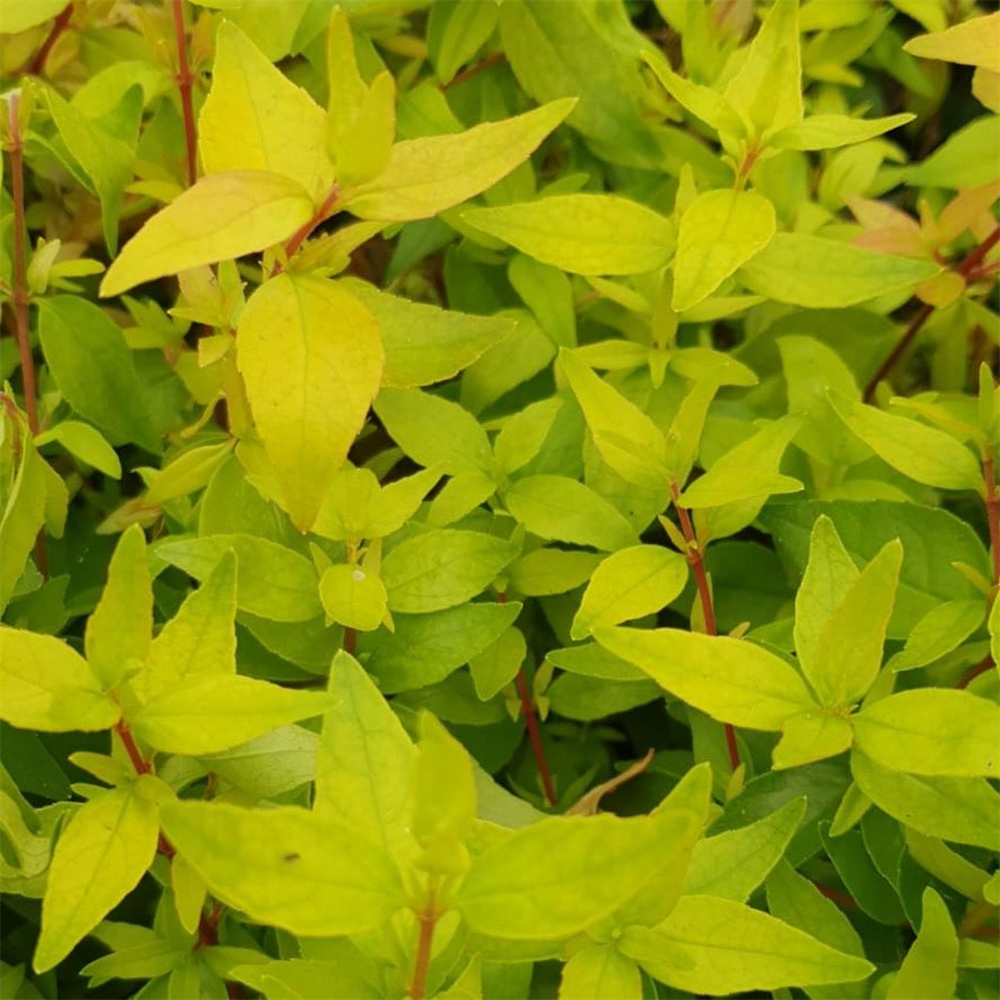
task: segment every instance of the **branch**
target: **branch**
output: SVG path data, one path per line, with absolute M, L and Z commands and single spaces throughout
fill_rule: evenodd
M 56 18 L 42 45 L 34 56 L 26 66 L 24 72 L 29 75 L 41 76 L 45 63 L 55 43 L 68 25 L 71 18 L 73 9 L 70 2 L 60 13 Z
M 180 92 L 184 123 L 188 186 L 194 185 L 197 175 L 197 143 L 193 108 L 192 89 L 193 78 L 189 62 L 182 4 L 182 0 L 170 0 L 172 9 L 175 36 L 178 58 L 178 70 L 174 77 Z

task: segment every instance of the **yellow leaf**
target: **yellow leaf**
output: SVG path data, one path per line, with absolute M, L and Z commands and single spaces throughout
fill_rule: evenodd
M 273 172 L 296 181 L 318 202 L 328 192 L 333 180 L 333 165 L 326 151 L 327 115 L 306 91 L 290 82 L 234 23 L 223 21 L 218 31 L 212 88 L 199 116 L 199 147 L 206 174 L 249 169 Z
M 250 299 L 238 325 L 238 361 L 257 428 L 282 493 L 284 505 L 297 527 L 305 532 L 312 526 L 323 498 L 363 422 L 380 382 L 384 357 L 377 321 L 363 304 L 340 285 L 327 279 L 284 274 L 266 283 Z
M 995 73 L 1000 71 L 1000 12 L 974 18 L 941 31 L 915 37 L 904 45 L 904 50 L 918 57 L 980 67 Z
M 151 218 L 123 249 L 106 274 L 99 291 L 102 297 L 114 296 L 154 278 L 260 250 L 285 239 L 311 218 L 313 210 L 311 199 L 300 184 L 277 174 L 247 170 L 206 176 Z

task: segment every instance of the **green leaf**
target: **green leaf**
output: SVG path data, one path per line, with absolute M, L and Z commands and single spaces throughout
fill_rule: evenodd
M 1000 140 L 1000 117 L 994 113 L 975 120 L 954 132 L 930 156 L 906 171 L 906 180 L 910 185 L 942 187 L 953 190 L 978 186 L 995 181 L 1000 172 L 989 154 Z
M 80 460 L 114 479 L 120 479 L 122 472 L 120 460 L 105 438 L 93 427 L 79 421 L 65 420 L 35 437 L 35 444 L 40 447 L 51 442 L 56 442 Z
M 160 451 L 160 437 L 145 403 L 147 395 L 137 374 L 132 354 L 119 327 L 97 306 L 83 298 L 75 296 L 54 296 L 39 301 L 39 336 L 46 362 L 65 399 L 76 412 L 99 427 L 109 438 L 112 444 L 134 441 L 155 454 Z
M 358 218 L 401 221 L 429 218 L 476 195 L 490 187 L 527 159 L 543 140 L 572 110 L 576 100 L 565 99 L 552 102 L 524 114 L 497 122 L 486 122 L 459 134 L 436 135 L 400 142 L 392 147 L 386 167 L 376 179 L 343 192 L 340 203 Z
M 978 461 L 965 444 L 943 431 L 912 419 L 881 411 L 877 408 L 848 398 L 831 389 L 828 394 L 830 403 L 854 434 L 890 465 L 905 475 L 923 484 L 944 489 L 982 489 L 983 479 Z
M 636 539 L 635 531 L 620 512 L 601 496 L 580 482 L 563 476 L 539 475 L 521 478 L 503 493 L 503 500 L 511 514 L 529 531 L 543 538 L 590 546 L 603 550 L 612 551 L 634 544 Z
M 117 704 L 101 690 L 100 682 L 84 659 L 65 643 L 51 636 L 2 626 L 0 630 L 0 673 L 4 695 L 0 705 L 0 717 L 16 727 L 52 732 L 73 731 L 96 731 L 110 728 L 118 721 L 121 711 Z
M 518 553 L 507 541 L 478 532 L 440 529 L 425 532 L 400 543 L 383 560 L 381 575 L 388 594 L 389 608 L 395 612 L 424 613 L 448 608 L 462 603 L 482 592 Z
M 159 828 L 156 804 L 139 793 L 138 783 L 110 790 L 80 807 L 58 841 L 49 870 L 39 938 L 33 962 L 36 971 L 43 972 L 55 966 L 136 886 L 155 856 Z
M 3 25 L 0 31 L 4 34 L 16 34 L 41 24 L 58 15 L 68 4 L 70 0 L 3 0 Z
M 774 209 L 768 199 L 757 193 L 726 190 L 716 190 L 699 195 L 686 209 L 680 219 L 676 255 L 673 266 L 674 280 L 672 306 L 678 313 L 688 310 L 704 300 L 741 266 L 768 244 L 775 232 L 776 224 Z
M 639 203 L 616 195 L 598 194 L 551 195 L 534 201 L 506 206 L 470 209 L 462 213 L 462 220 L 475 229 L 508 243 L 534 259 L 572 273 L 588 275 L 638 274 L 662 267 L 674 255 L 675 229 L 670 220 Z
M 685 886 L 685 893 L 746 902 L 783 856 L 789 843 L 802 821 L 806 805 L 804 797 L 790 801 L 772 814 L 747 826 L 727 831 L 699 841 L 695 846 Z
M 381 379 L 383 357 L 377 322 L 362 303 L 336 283 L 318 277 L 282 275 L 267 282 L 250 298 L 239 322 L 238 366 L 243 376 L 256 427 L 282 492 L 283 500 L 294 524 L 303 532 L 313 525 L 325 494 L 362 426 Z
M 430 58 L 435 68 L 438 80 L 443 85 L 449 83 L 461 67 L 471 59 L 492 34 L 497 24 L 500 6 L 492 4 L 482 4 L 473 0 L 458 0 L 454 2 L 432 6 L 428 24 L 427 40 Z
M 190 755 L 218 753 L 254 738 L 278 726 L 320 715 L 331 706 L 331 697 L 316 692 L 291 690 L 240 675 L 194 677 L 168 691 L 151 698 L 128 718 L 136 735 L 155 749 L 163 752 Z
M 932 663 L 961 645 L 983 623 L 983 609 L 981 601 L 949 601 L 934 608 L 918 622 L 909 636 L 903 649 L 893 655 L 886 665 L 896 672 L 918 668 Z
M 830 149 L 867 141 L 910 122 L 916 117 L 908 112 L 872 119 L 864 119 L 835 114 L 821 114 L 813 115 L 796 124 L 780 130 L 769 139 L 768 144 L 771 148 L 778 149 L 813 150 Z
M 302 935 L 325 936 L 362 933 L 376 929 L 406 901 L 399 873 L 382 849 L 357 831 L 293 807 L 249 809 L 216 802 L 177 802 L 164 806 L 160 812 L 165 833 L 175 847 L 204 878 L 215 897 L 248 915 L 251 919 Z M 245 877 L 250 870 L 255 878 Z
M 326 114 L 307 93 L 284 76 L 234 23 L 222 20 L 216 36 L 211 90 L 199 114 L 198 147 L 206 175 L 241 170 L 266 171 L 293 180 L 318 203 L 332 184 L 334 169 L 326 150 Z
M 544 332 L 557 346 L 571 348 L 576 346 L 577 339 L 575 310 L 571 279 L 561 270 L 519 254 L 513 258 L 508 267 L 508 277 L 515 290 L 531 310 Z
M 135 286 L 162 276 L 259 251 L 289 237 L 313 215 L 311 197 L 299 183 L 278 174 L 255 170 L 238 170 L 204 177 L 150 219 L 126 245 L 107 271 L 100 287 L 100 296 L 107 297 L 119 295 Z
M 225 461 L 233 449 L 234 441 L 228 440 L 220 443 L 190 448 L 169 462 L 163 469 L 156 471 L 144 470 L 149 487 L 143 499 L 146 505 L 159 505 L 195 492 L 207 486 L 215 472 Z
M 763 250 L 740 269 L 739 278 L 751 291 L 775 301 L 812 308 L 841 308 L 894 292 L 913 292 L 918 283 L 939 273 L 938 265 L 925 261 L 876 252 L 837 241 L 799 233 L 777 233 Z
M 654 929 L 626 927 L 619 944 L 623 952 L 637 961 L 654 978 L 691 993 L 717 995 L 774 989 L 791 985 L 799 987 L 842 982 L 855 982 L 868 976 L 875 967 L 862 958 L 843 953 L 772 916 L 734 901 L 706 896 L 683 896 L 668 918 Z M 664 949 L 679 950 L 692 963 L 687 968 L 660 956 Z
M 980 868 L 946 846 L 940 839 L 928 837 L 910 828 L 904 828 L 904 832 L 907 852 L 920 866 L 948 885 L 956 889 L 970 900 L 977 901 L 984 899 L 984 890 L 988 883 L 990 876 Z
M 776 731 L 789 719 L 815 707 L 804 682 L 796 671 L 782 659 L 751 642 L 724 637 L 715 637 L 668 628 L 649 630 L 623 628 L 597 629 L 595 636 L 601 645 L 642 669 L 668 691 L 717 720 L 752 729 Z
M 634 962 L 620 953 L 614 945 L 593 943 L 585 946 L 573 954 L 563 967 L 559 990 L 559 1000 L 642 1000 L 642 985 L 640 971 Z
M 515 561 L 508 569 L 511 586 L 518 592 L 526 596 L 545 596 L 568 592 L 586 583 L 603 557 L 596 553 L 573 551 L 545 547 L 526 554 Z
M 5 609 L 15 589 L 46 520 L 46 503 L 47 491 L 44 465 L 28 433 L 27 423 L 22 423 L 19 429 L 22 436 L 22 449 L 15 476 L 7 495 L 0 526 L 0 611 Z M 8 425 L 6 433 L 12 432 Z
M 357 565 L 338 564 L 330 567 L 323 573 L 319 583 L 319 595 L 329 621 L 335 621 L 344 626 L 366 631 L 378 628 L 385 617 L 387 604 L 386 590 L 378 575 Z
M 746 130 L 732 105 L 717 91 L 709 87 L 700 85 L 673 72 L 667 60 L 654 52 L 643 52 L 643 58 L 668 93 L 689 112 L 726 137 L 745 138 Z
M 113 688 L 120 682 L 132 660 L 144 661 L 149 650 L 153 625 L 153 595 L 143 531 L 137 524 L 122 534 L 109 565 L 107 582 L 97 607 L 88 620 L 85 635 L 85 650 L 89 666 L 104 688 Z
M 218 754 L 204 755 L 199 759 L 210 771 L 239 789 L 257 798 L 273 798 L 298 788 L 315 779 L 318 735 L 297 724 L 276 728 L 254 739 Z
M 773 766 L 776 770 L 794 767 L 838 755 L 850 747 L 853 740 L 853 730 L 848 720 L 832 712 L 813 711 L 791 718 L 782 727 L 782 737 L 772 753 Z
M 558 396 L 532 404 L 507 419 L 494 442 L 494 455 L 499 469 L 508 475 L 529 463 L 541 450 L 553 427 L 557 415 L 561 412 L 564 402 Z
M 967 691 L 936 688 L 922 688 L 897 693 L 866 706 L 852 719 L 857 747 L 875 762 L 889 769 L 920 775 L 965 777 L 1000 777 L 1000 753 L 995 735 L 1000 727 L 1000 707 Z
M 472 414 L 456 403 L 415 389 L 382 389 L 375 402 L 375 410 L 390 435 L 410 457 L 425 467 L 435 466 L 452 476 L 475 472 L 487 473 L 491 471 L 492 451 L 485 431 Z
M 903 961 L 899 971 L 893 978 L 885 995 L 887 1000 L 929 1000 L 944 996 L 953 996 L 956 988 L 959 941 L 947 907 L 940 896 L 929 886 L 923 893 L 921 903 L 921 920 L 916 939 Z
M 170 564 L 178 566 L 199 581 L 205 581 L 229 550 L 235 551 L 237 558 L 237 607 L 276 622 L 305 622 L 320 614 L 322 609 L 317 592 L 317 574 L 309 560 L 288 548 L 254 535 L 235 533 L 213 535 L 204 538 L 169 541 L 156 547 L 156 555 Z
M 966 65 L 978 66 L 993 72 L 1000 72 L 1000 60 L 996 44 L 1000 30 L 1000 14 L 973 17 L 948 29 L 910 38 L 904 46 L 905 51 L 922 58 L 939 60 Z
M 688 579 L 687 563 L 683 556 L 662 546 L 640 545 L 620 550 L 609 556 L 597 567 L 581 600 L 581 605 L 572 623 L 571 638 L 578 640 L 584 638 L 596 627 L 615 625 L 659 611 L 680 595 Z
M 469 668 L 480 700 L 487 701 L 493 697 L 515 678 L 523 663 L 527 652 L 525 640 L 521 631 L 515 627 L 509 627 L 503 631 L 496 640 L 469 660 Z

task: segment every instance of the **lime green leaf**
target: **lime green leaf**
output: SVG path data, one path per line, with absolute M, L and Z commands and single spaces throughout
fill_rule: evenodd
M 377 538 L 388 536 L 404 525 L 416 511 L 426 495 L 437 482 L 441 473 L 436 469 L 422 471 L 390 483 L 382 488 L 374 499 L 360 537 Z
M 511 586 L 524 596 L 545 596 L 568 592 L 586 583 L 602 558 L 600 554 L 545 547 L 526 554 L 514 562 L 508 569 Z
M 412 780 L 414 749 L 397 717 L 371 679 L 349 653 L 339 651 L 333 660 L 328 689 L 338 697 L 337 703 L 326 713 L 317 758 L 314 812 L 318 816 L 342 822 L 351 829 L 391 850 L 409 835 L 409 791 Z
M 313 209 L 310 197 L 301 184 L 277 174 L 253 170 L 239 170 L 204 177 L 150 219 L 129 242 L 111 265 L 101 284 L 100 294 L 105 297 L 118 295 L 144 282 L 169 274 L 261 250 L 289 237 L 312 216 Z
M 851 771 L 860 789 L 883 811 L 923 834 L 958 843 L 973 844 L 995 851 L 1000 849 L 1000 832 L 996 820 L 1000 797 L 986 779 L 938 777 L 908 774 L 881 766 L 856 747 L 851 754 Z
M 4 0 L 1 34 L 16 34 L 41 24 L 59 14 L 68 4 L 70 0 Z
M 213 535 L 198 539 L 181 539 L 164 543 L 156 549 L 156 556 L 182 569 L 198 580 L 205 581 L 230 549 L 237 555 L 237 607 L 271 620 L 282 622 L 303 622 L 319 615 L 322 609 L 317 592 L 317 577 L 315 569 L 306 558 L 283 546 L 254 535 L 237 533 Z
M 508 475 L 524 466 L 536 456 L 543 446 L 564 403 L 562 399 L 554 397 L 531 404 L 508 418 L 494 441 L 494 455 L 500 470 Z
M 753 729 L 776 731 L 789 719 L 815 707 L 804 682 L 794 668 L 772 653 L 752 643 L 727 637 L 715 637 L 668 628 L 652 630 L 612 628 L 596 630 L 595 636 L 602 646 L 640 668 L 672 694 L 718 720 Z
M 295 85 L 279 71 L 242 31 L 233 22 L 221 21 L 216 37 L 216 50 L 212 73 L 212 87 L 199 115 L 198 146 L 206 174 L 243 170 L 267 171 L 295 181 L 316 201 L 320 201 L 333 182 L 333 166 L 326 152 L 326 115 L 305 90 Z
M 913 292 L 919 282 L 934 276 L 941 268 L 929 262 L 880 253 L 821 237 L 796 233 L 777 233 L 765 248 L 740 270 L 739 279 L 752 291 L 776 301 L 813 308 L 841 308 L 893 292 Z
M 850 747 L 853 739 L 853 730 L 848 720 L 836 714 L 814 711 L 790 718 L 782 727 L 782 737 L 773 752 L 773 766 L 776 770 L 799 766 L 838 755 Z
M 563 968 L 558 995 L 561 1000 L 642 1000 L 642 985 L 640 971 L 634 962 L 623 955 L 612 945 L 594 943 L 587 945 L 575 952 Z
M 305 532 L 314 522 L 324 496 L 363 423 L 381 378 L 383 354 L 376 320 L 362 303 L 333 281 L 310 276 L 299 277 L 283 274 L 266 283 L 250 298 L 239 322 L 238 360 L 258 432 L 282 490 L 285 506 L 297 527 Z
M 904 50 L 918 57 L 980 67 L 1000 73 L 1000 12 L 988 15 L 975 17 L 942 31 L 938 31 L 912 38 L 904 45 Z
M 912 419 L 881 411 L 875 407 L 852 400 L 831 389 L 827 394 L 832 406 L 852 431 L 885 461 L 899 471 L 920 483 L 944 489 L 981 489 L 982 475 L 977 459 L 963 443 L 945 432 Z
M 928 837 L 908 827 L 904 831 L 908 854 L 922 867 L 946 884 L 956 889 L 969 899 L 977 902 L 984 899 L 984 892 L 991 875 L 945 845 L 940 839 Z
M 23 443 L 15 477 L 7 496 L 0 525 L 0 611 L 6 607 L 25 568 L 29 556 L 35 545 L 38 534 L 45 524 L 47 490 L 43 459 L 38 455 L 25 421 L 20 427 Z
M 374 930 L 406 901 L 398 871 L 381 848 L 356 831 L 295 808 L 246 809 L 217 802 L 179 802 L 161 808 L 163 827 L 171 842 L 205 880 L 216 897 L 256 921 L 280 927 L 297 934 L 315 936 L 354 934 Z
M 731 475 L 735 470 L 730 462 L 724 457 L 705 475 L 694 481 L 679 497 L 679 504 L 690 509 L 711 508 L 758 498 L 800 491 L 803 487 L 799 480 L 778 473 L 751 469 L 739 470 L 739 475 Z
M 4 695 L 0 703 L 0 717 L 16 727 L 46 731 L 95 731 L 109 728 L 117 722 L 121 714 L 118 705 L 102 691 L 98 680 L 84 659 L 69 646 L 54 637 L 3 626 L 0 630 L 0 673 Z
M 636 540 L 635 532 L 620 512 L 601 496 L 580 482 L 563 476 L 537 475 L 518 480 L 502 496 L 510 513 L 529 531 L 543 538 L 590 546 L 603 550 L 611 551 L 634 544 Z
M 389 606 L 393 611 L 423 613 L 451 607 L 463 603 L 483 591 L 516 555 L 516 550 L 506 541 L 479 532 L 439 529 L 414 536 L 396 546 L 385 558 L 382 565 L 382 578 L 388 593 Z
M 498 181 L 527 159 L 543 140 L 572 110 L 576 99 L 561 99 L 515 117 L 496 122 L 487 122 L 461 133 L 430 136 L 398 143 L 392 147 L 386 169 L 374 180 L 343 192 L 341 204 L 358 218 L 401 221 L 429 218 L 478 194 Z
M 903 961 L 899 971 L 893 978 L 885 995 L 887 1000 L 932 1000 L 936 998 L 953 996 L 956 987 L 959 941 L 947 907 L 940 896 L 929 886 L 923 893 L 921 903 L 921 919 L 917 937 Z
M 687 561 L 680 554 L 661 546 L 639 545 L 620 550 L 607 557 L 596 569 L 582 598 L 579 610 L 573 621 L 571 635 L 573 639 L 584 639 L 595 627 L 615 625 L 659 611 L 681 594 L 688 577 Z
M 853 718 L 856 742 L 859 749 L 879 764 L 890 769 L 931 776 L 982 777 L 1000 777 L 1000 751 L 995 737 L 1000 726 L 1000 708 L 995 703 L 962 690 L 922 688 L 897 693 L 865 707 Z
M 236 639 L 234 623 L 236 608 L 236 560 L 233 551 L 226 551 L 198 590 L 187 597 L 176 614 L 163 627 L 151 643 L 144 670 L 131 681 L 134 689 L 144 698 L 154 698 L 179 686 L 190 678 L 232 674 L 236 673 Z
M 319 742 L 317 734 L 299 725 L 289 725 L 276 728 L 256 738 L 221 753 L 201 756 L 200 761 L 209 770 L 241 791 L 257 798 L 274 798 L 296 789 L 315 779 L 317 746 Z
M 653 977 L 679 989 L 698 994 L 722 995 L 794 985 L 799 987 L 842 982 L 855 982 L 868 976 L 875 968 L 865 959 L 841 952 L 774 917 L 734 901 L 706 896 L 683 896 L 668 918 L 654 929 L 627 927 L 620 941 L 620 950 L 637 961 Z M 661 957 L 662 950 L 679 948 L 692 964 L 686 968 Z
M 126 671 L 130 659 L 144 661 L 150 646 L 153 623 L 152 609 L 153 597 L 144 533 L 138 525 L 133 525 L 122 535 L 109 565 L 108 580 L 96 609 L 88 620 L 85 635 L 85 651 L 91 670 L 105 688 L 115 687 Z
M 377 575 L 357 565 L 340 564 L 329 567 L 320 578 L 319 595 L 329 621 L 335 621 L 344 626 L 366 631 L 378 628 L 386 615 L 387 597 L 385 587 Z
M 643 59 L 652 70 L 668 93 L 688 111 L 721 134 L 737 138 L 745 137 L 745 130 L 735 110 L 719 92 L 709 87 L 700 85 L 673 72 L 667 60 L 655 52 L 643 52 Z
M 746 826 L 700 840 L 695 846 L 685 885 L 685 893 L 746 902 L 783 856 L 788 844 L 800 825 L 805 813 L 806 799 L 801 797 L 789 801 L 770 815 Z
M 674 265 L 673 309 L 682 312 L 702 302 L 727 278 L 765 246 L 776 232 L 775 210 L 768 199 L 757 193 L 717 189 L 700 195 L 685 210 L 680 221 Z
M 136 735 L 155 749 L 163 752 L 190 755 L 218 753 L 254 738 L 278 726 L 320 715 L 331 706 L 331 697 L 315 692 L 290 690 L 262 681 L 238 675 L 224 676 L 197 676 L 151 699 L 128 718 Z
M 521 631 L 513 626 L 503 631 L 496 640 L 469 660 L 469 667 L 477 693 L 481 700 L 488 701 L 514 679 L 524 661 L 527 651 L 525 639 Z
M 206 899 L 207 887 L 200 875 L 192 868 L 183 855 L 176 855 L 171 859 L 170 868 L 171 888 L 173 892 L 178 918 L 187 933 L 194 935 L 197 931 Z M 171 968 L 176 963 L 172 961 Z
M 572 273 L 588 275 L 636 274 L 653 270 L 666 264 L 674 253 L 676 231 L 670 220 L 639 203 L 616 195 L 598 194 L 552 195 L 522 204 L 466 210 L 462 216 L 463 221 L 475 229 L 508 243 L 534 259 Z
M 1000 140 L 1000 117 L 994 113 L 975 120 L 951 134 L 948 139 L 923 161 L 907 170 L 906 179 L 910 185 L 943 187 L 953 190 L 980 186 L 995 181 L 1000 173 L 996 162 L 990 155 Z
M 518 253 L 508 265 L 508 277 L 514 289 L 531 310 L 544 332 L 557 346 L 572 348 L 577 342 L 575 310 L 571 280 L 563 271 Z
M 430 58 L 434 66 L 438 80 L 442 85 L 449 83 L 461 67 L 472 58 L 493 32 L 497 24 L 500 5 L 479 3 L 475 0 L 458 0 L 454 2 L 432 6 L 428 24 L 427 40 Z
M 205 445 L 189 449 L 172 460 L 162 470 L 144 470 L 149 487 L 142 500 L 149 505 L 159 505 L 195 492 L 207 486 L 215 472 L 225 461 L 233 449 L 235 442 L 230 439 L 217 444 Z
M 138 785 L 131 785 L 113 789 L 83 805 L 75 813 L 59 840 L 49 869 L 40 935 L 33 962 L 36 971 L 43 972 L 58 964 L 138 883 L 155 857 L 159 825 L 156 804 L 137 793 Z
M 449 475 L 477 472 L 490 473 L 492 453 L 485 430 L 470 413 L 458 404 L 415 389 L 382 389 L 375 402 L 375 410 L 390 435 L 410 457 L 425 467 L 436 466 Z
M 921 667 L 931 663 L 955 649 L 967 639 L 983 622 L 982 601 L 966 600 L 945 602 L 931 609 L 916 625 L 907 639 L 904 648 L 891 657 L 886 666 L 897 672 Z
M 811 116 L 778 132 L 769 139 L 768 146 L 777 149 L 815 150 L 836 148 L 869 140 L 908 123 L 915 118 L 907 112 L 894 115 L 872 119 L 862 119 L 836 114 L 820 114 Z
M 52 442 L 57 442 L 74 456 L 108 476 L 120 480 L 122 471 L 120 461 L 116 453 L 99 431 L 89 425 L 79 421 L 65 420 L 37 436 L 34 443 L 39 447 Z

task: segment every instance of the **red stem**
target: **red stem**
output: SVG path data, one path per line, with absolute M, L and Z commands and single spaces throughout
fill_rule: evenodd
M 438 916 L 434 906 L 433 894 L 426 907 L 418 915 L 419 933 L 413 977 L 408 995 L 411 1000 L 423 1000 L 425 993 L 433 940 L 434 931 Z
M 819 883 L 815 882 L 813 883 L 822 895 L 848 910 L 858 910 L 858 904 L 848 895 Z
M 119 737 L 137 775 L 150 774 L 153 770 L 152 765 L 142 756 L 135 741 L 130 728 L 125 721 L 119 721 L 114 728 Z
M 72 3 L 69 3 L 56 18 L 42 45 L 25 68 L 25 74 L 41 76 L 45 63 L 55 43 L 67 26 L 72 15 Z
M 497 51 L 487 56 L 478 62 L 456 74 L 449 82 L 441 86 L 442 91 L 450 89 L 460 84 L 499 63 L 503 62 L 506 58 L 505 52 Z
M 965 689 L 975 678 L 989 670 L 995 665 L 992 656 L 988 654 L 980 663 L 970 669 L 956 685 L 958 689 Z
M 357 640 L 357 632 L 355 628 L 345 626 L 343 637 L 343 650 L 353 656 L 356 654 Z
M 983 469 L 986 494 L 985 501 L 990 538 L 993 580 L 994 585 L 1000 584 L 1000 491 L 996 479 L 995 458 L 990 454 L 984 457 Z
M 286 257 L 290 259 L 294 255 L 316 227 L 330 215 L 336 203 L 339 193 L 338 185 L 334 184 L 319 207 L 310 219 L 293 234 L 286 245 L 285 250 Z M 282 269 L 280 262 L 275 268 L 275 274 L 280 273 Z
M 535 707 L 531 696 L 523 669 L 520 669 L 516 677 L 516 685 L 521 704 L 521 708 L 530 742 L 540 776 L 546 800 L 550 806 L 554 806 L 557 798 L 551 773 L 541 738 Z
M 174 28 L 178 58 L 178 70 L 174 77 L 180 93 L 184 123 L 187 165 L 187 177 L 189 187 L 195 183 L 197 174 L 197 143 L 193 108 L 192 87 L 194 78 L 190 68 L 182 4 L 182 0 L 171 0 Z

